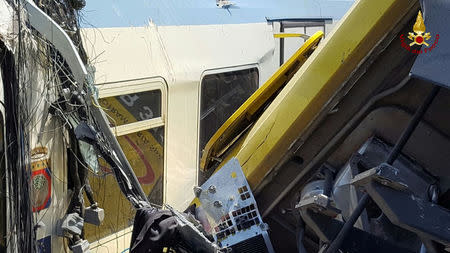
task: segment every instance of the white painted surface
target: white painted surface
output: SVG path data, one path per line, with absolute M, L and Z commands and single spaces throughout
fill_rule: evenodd
M 158 27 L 151 25 L 144 27 L 89 29 L 83 29 L 84 45 L 96 70 L 96 84 L 121 81 L 160 76 L 166 80 L 168 87 L 168 104 L 166 128 L 165 173 L 165 181 L 164 190 L 165 202 L 179 210 L 185 209 L 193 198 L 193 188 L 197 183 L 197 175 L 199 156 L 198 148 L 199 98 L 200 80 L 205 71 L 237 67 L 244 65 L 256 65 L 259 70 L 260 84 L 266 81 L 278 67 L 278 58 L 274 57 L 275 40 L 273 36 L 272 26 L 265 23 L 254 24 L 181 26 L 170 26 Z

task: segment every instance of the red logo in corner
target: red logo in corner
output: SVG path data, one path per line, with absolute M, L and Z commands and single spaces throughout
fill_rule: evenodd
M 427 41 L 431 39 L 431 34 L 426 32 L 426 28 L 424 22 L 421 11 L 419 11 L 413 29 L 414 32 L 409 32 L 407 37 L 410 41 L 407 42 L 404 34 L 400 34 L 401 46 L 412 53 L 417 54 L 427 53 L 432 51 L 437 45 L 439 40 L 439 34 L 436 34 L 435 39 L 431 46 Z M 415 45 L 419 45 L 420 46 L 425 45 L 425 48 L 416 49 L 410 48 Z

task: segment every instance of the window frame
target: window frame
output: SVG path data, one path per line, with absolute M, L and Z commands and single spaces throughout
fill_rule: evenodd
M 196 159 L 196 164 L 199 165 L 201 152 L 200 147 L 200 133 L 201 111 L 202 93 L 202 89 L 203 81 L 206 76 L 217 74 L 232 72 L 251 69 L 255 68 L 257 70 L 258 78 L 258 83 L 257 90 L 261 85 L 261 69 L 258 63 L 253 63 L 251 64 L 239 65 L 227 67 L 215 68 L 206 70 L 202 72 L 199 83 L 198 88 L 198 92 L 197 123 L 197 131 L 196 150 L 197 154 Z M 200 167 L 198 166 L 196 178 L 197 178 L 197 184 L 199 183 Z
M 98 84 L 96 86 L 98 89 L 99 99 L 104 98 L 135 93 L 147 91 L 160 90 L 161 92 L 161 116 L 156 118 L 135 122 L 119 126 L 115 126 L 110 128 L 116 137 L 126 135 L 132 133 L 151 129 L 163 126 L 164 128 L 163 159 L 163 170 L 162 174 L 163 180 L 163 191 L 162 202 L 166 204 L 167 172 L 167 163 L 168 127 L 167 123 L 168 97 L 168 86 L 166 80 L 162 77 L 158 76 L 156 77 L 150 77 L 128 80 Z M 122 85 L 127 82 L 126 86 Z
M 155 118 L 139 121 L 117 126 L 111 127 L 112 133 L 117 137 L 136 132 L 155 128 L 165 126 L 167 121 L 167 83 L 162 77 L 154 77 L 152 78 L 146 78 L 114 82 L 97 85 L 99 93 L 99 99 L 136 93 L 149 91 L 160 90 L 161 94 L 161 116 Z M 164 150 L 166 150 L 166 145 L 164 142 Z M 127 83 L 127 85 L 123 87 L 123 83 Z M 164 133 L 164 138 L 166 138 L 166 133 Z

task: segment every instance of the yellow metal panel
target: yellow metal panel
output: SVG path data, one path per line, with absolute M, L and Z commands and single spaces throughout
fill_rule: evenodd
M 255 121 L 260 114 L 262 107 L 272 100 L 277 91 L 280 90 L 293 75 L 303 64 L 315 48 L 323 36 L 323 32 L 317 32 L 299 48 L 295 54 L 277 70 L 271 78 L 253 94 L 244 103 L 216 132 L 207 143 L 204 149 L 200 164 L 201 169 L 206 170 L 210 161 L 214 157 L 220 156 L 230 145 L 233 141 L 236 138 L 249 126 Z
M 330 34 L 300 69 L 256 122 L 245 138 L 236 155 L 252 187 L 256 187 L 273 167 L 277 165 L 290 146 L 306 130 L 308 125 L 312 122 L 329 100 L 357 67 L 364 58 L 382 37 L 392 29 L 414 5 L 416 1 L 404 0 L 360 0 L 354 4 L 352 8 L 342 20 L 334 32 Z

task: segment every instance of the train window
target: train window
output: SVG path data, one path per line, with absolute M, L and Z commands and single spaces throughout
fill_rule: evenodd
M 251 68 L 242 70 L 221 73 L 206 75 L 201 82 L 201 98 L 200 121 L 200 138 L 199 142 L 200 154 L 211 137 L 226 120 L 243 104 L 258 87 L 259 77 L 257 68 Z
M 135 173 L 138 180 L 151 203 L 162 205 L 163 201 L 163 188 L 165 133 L 165 111 L 166 92 L 164 82 L 144 81 L 138 84 L 127 82 L 112 84 L 99 88 L 100 92 L 99 106 L 103 108 L 107 115 L 112 129 L 123 151 Z M 98 228 L 86 223 L 86 238 L 90 241 L 95 241 L 121 231 L 131 226 L 133 221 L 135 212 L 133 208 L 120 191 L 109 165 L 100 158 L 99 163 L 99 173 L 91 175 L 89 179 L 96 200 L 105 211 L 105 217 L 103 222 Z M 132 93 L 129 91 L 138 91 Z
M 99 103 L 103 108 L 106 114 L 108 115 L 111 126 L 118 126 L 155 118 L 161 117 L 161 90 L 150 90 L 152 91 L 147 91 L 129 94 L 125 94 L 111 97 L 100 98 Z M 125 111 L 128 113 L 123 113 Z

